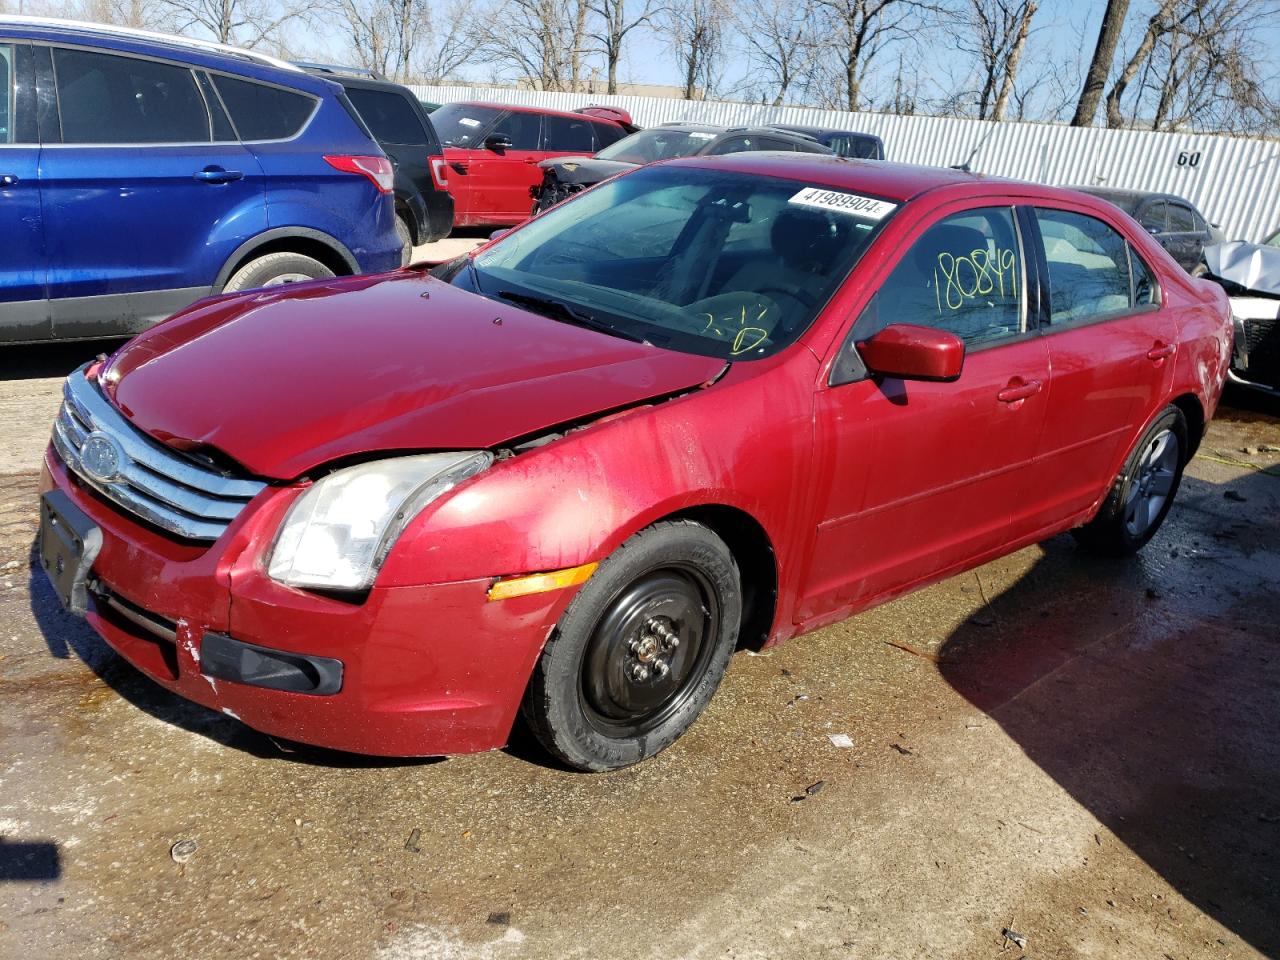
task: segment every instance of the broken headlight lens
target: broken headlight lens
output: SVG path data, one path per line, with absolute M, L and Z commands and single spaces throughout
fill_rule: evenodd
M 269 577 L 290 586 L 339 590 L 361 590 L 369 587 L 398 536 L 422 509 L 462 481 L 487 469 L 495 459 L 487 450 L 397 457 L 337 470 L 318 481 L 291 506 L 280 529 L 268 565 Z

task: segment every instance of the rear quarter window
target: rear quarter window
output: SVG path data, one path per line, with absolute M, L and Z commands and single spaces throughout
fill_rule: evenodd
M 573 152 L 592 153 L 596 150 L 592 128 L 596 125 L 584 118 L 572 118 L 549 115 L 545 118 L 544 149 L 553 152 Z
M 186 67 L 130 57 L 54 47 L 52 57 L 64 144 L 190 143 L 211 141 L 210 117 L 192 71 Z
M 316 100 L 309 95 L 264 84 L 220 75 L 213 75 L 213 80 L 241 140 L 256 141 L 289 139 L 299 133 L 315 109 Z
M 616 142 L 629 135 L 626 130 L 616 124 L 592 121 L 597 143 L 597 149 L 602 149 Z
M 430 139 L 418 113 L 403 95 L 394 92 L 348 87 L 347 96 L 363 119 L 377 141 L 389 143 L 416 145 L 426 145 L 430 143 Z

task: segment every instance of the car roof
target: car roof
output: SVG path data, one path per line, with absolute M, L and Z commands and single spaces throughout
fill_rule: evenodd
M 781 124 L 769 125 L 775 129 L 803 134 L 815 138 L 826 136 L 845 136 L 863 138 L 873 140 L 881 140 L 878 136 L 866 132 L 811 126 Z
M 836 189 L 860 192 L 897 202 L 905 202 L 929 190 L 952 185 L 1003 184 L 1034 190 L 1045 196 L 1060 196 L 1063 192 L 1054 188 L 1044 187 L 946 168 L 850 159 L 830 154 L 771 152 L 762 151 L 676 159 L 659 162 L 663 164 L 713 167 L 738 172 L 806 181 Z
M 480 107 L 518 112 L 548 115 L 576 119 L 586 119 L 612 125 L 623 128 L 622 124 L 610 118 L 591 114 L 518 104 L 507 104 L 488 101 L 454 101 L 444 106 L 452 105 Z
M 65 43 L 184 62 L 211 69 L 268 80 L 319 94 L 334 90 L 330 81 L 309 74 L 293 64 L 265 54 L 228 45 L 155 32 L 56 18 L 0 15 L 0 33 L 7 37 L 54 43 Z
M 352 88 L 385 91 L 401 94 L 406 94 L 413 99 L 418 100 L 411 89 L 404 85 L 386 79 L 338 73 L 320 73 L 326 79 L 338 84 L 345 88 Z M 309 72 L 316 72 L 309 69 Z
M 1194 204 L 1182 197 L 1176 195 L 1165 193 L 1090 186 L 1079 186 L 1070 188 L 1104 199 L 1130 212 L 1134 210 L 1144 202 L 1155 200 L 1173 201 L 1196 210 Z
M 668 121 L 647 129 L 654 130 L 673 130 L 687 132 L 722 133 L 728 130 L 725 126 L 683 121 Z

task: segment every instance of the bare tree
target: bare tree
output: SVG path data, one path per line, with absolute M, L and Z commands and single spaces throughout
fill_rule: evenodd
M 442 79 L 455 71 L 474 54 L 475 44 L 469 32 L 471 9 L 462 7 L 461 0 L 448 9 L 439 11 L 440 20 L 425 0 L 328 0 L 328 5 L 339 17 L 346 38 L 344 58 L 402 82 Z
M 857 112 L 864 102 L 864 89 L 875 58 L 894 44 L 911 36 L 913 31 L 922 27 L 926 18 L 941 11 L 938 4 L 921 0 L 814 0 L 817 16 L 816 33 L 823 38 L 822 52 L 825 58 L 834 61 L 824 67 L 829 93 L 823 99 L 829 105 Z
M 1128 11 L 1129 0 L 1108 0 L 1092 59 L 1072 122 L 1072 126 L 1088 126 L 1092 123 L 1115 57 L 1115 52 Z
M 162 6 L 160 0 L 79 0 L 67 7 L 66 14 L 75 19 L 132 28 L 164 31 L 172 27 L 170 12 Z
M 1120 102 L 1127 88 L 1150 57 L 1159 38 L 1173 29 L 1172 16 L 1177 0 L 1161 0 L 1160 6 L 1150 18 L 1146 29 L 1137 47 L 1122 68 L 1106 95 L 1106 114 L 1108 127 L 1113 128 L 1122 126 L 1124 122 L 1120 107 Z
M 253 48 L 275 38 L 286 24 L 301 17 L 301 8 L 292 2 L 274 3 L 269 0 L 158 0 L 172 18 L 173 29 L 178 33 L 202 32 L 219 42 Z
M 583 80 L 587 16 L 589 11 L 588 0 L 500 0 L 478 19 L 476 26 L 477 50 L 479 58 L 497 68 L 498 74 L 526 80 L 540 90 L 575 91 Z
M 1014 91 L 1018 67 L 1026 47 L 1033 17 L 1038 9 L 1037 0 L 970 0 L 966 28 L 959 43 L 960 49 L 972 54 L 978 63 L 979 77 L 979 90 L 977 94 L 977 118 L 982 119 L 1003 120 Z
M 737 24 L 742 37 L 749 63 L 749 79 L 744 85 L 752 96 L 762 101 L 771 99 L 774 106 L 782 105 L 792 88 L 804 85 L 812 66 L 817 46 L 815 7 L 811 0 L 748 0 L 737 7 Z
M 703 99 L 717 86 L 725 47 L 725 35 L 729 16 L 725 0 L 671 0 L 656 19 L 657 30 L 672 43 L 681 74 L 685 99 Z
M 617 94 L 617 72 L 626 39 L 636 29 L 648 26 L 652 21 L 659 8 L 659 0 L 644 0 L 638 11 L 634 0 L 628 12 L 627 0 L 590 0 L 590 11 L 597 17 L 596 31 L 590 35 L 600 44 L 600 50 L 605 59 L 607 75 L 607 93 Z

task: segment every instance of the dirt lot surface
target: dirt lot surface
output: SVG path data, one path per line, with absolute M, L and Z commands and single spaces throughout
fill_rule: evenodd
M 79 621 L 65 615 L 30 561 L 36 526 L 34 456 L 17 448 L 46 435 L 59 375 L 84 359 L 67 347 L 24 352 L 0 390 L 0 606 L 0 958 L 511 958 L 1079 958 L 1240 958 L 1280 955 L 1280 454 L 1255 451 L 1280 441 L 1280 406 L 1239 397 L 1212 428 L 1167 525 L 1138 560 L 1098 561 L 1063 536 L 761 655 L 737 654 L 710 710 L 683 740 L 654 760 L 617 774 L 589 776 L 558 770 L 523 741 L 502 752 L 430 762 L 387 762 L 304 749 L 288 752 L 229 718 L 174 699 L 118 659 Z M 177 841 L 195 840 L 196 851 L 180 865 L 170 850 Z

